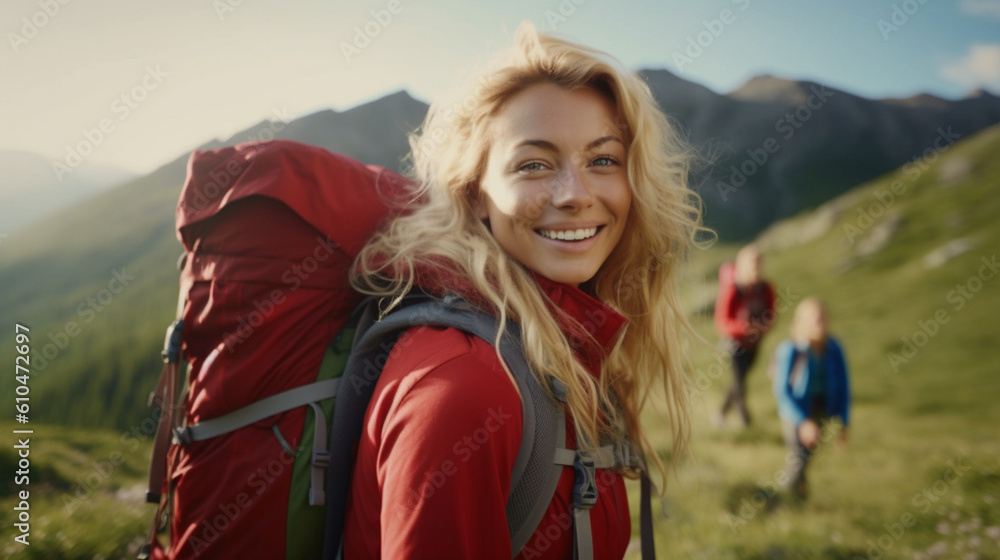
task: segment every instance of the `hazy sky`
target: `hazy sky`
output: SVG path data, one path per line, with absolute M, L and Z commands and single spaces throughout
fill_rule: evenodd
M 27 150 L 64 163 L 68 146 L 94 145 L 85 162 L 107 164 L 145 173 L 210 139 L 226 137 L 265 118 L 289 120 L 326 107 L 342 110 L 403 88 L 426 102 L 449 90 L 498 49 L 506 46 L 519 21 L 532 20 L 540 30 L 559 33 L 609 52 L 633 68 L 665 68 L 719 92 L 729 92 L 754 75 L 766 73 L 792 79 L 810 79 L 868 97 L 904 97 L 923 92 L 958 99 L 979 86 L 1000 94 L 1000 0 L 711 0 L 707 1 L 515 0 L 485 2 L 433 0 L 320 1 L 316 0 L 3 0 L 1 25 L 7 41 L 0 56 L 0 148 Z

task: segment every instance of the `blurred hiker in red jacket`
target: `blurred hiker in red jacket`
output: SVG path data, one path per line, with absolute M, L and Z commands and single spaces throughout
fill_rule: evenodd
M 738 252 L 735 263 L 724 263 L 719 271 L 720 287 L 714 315 L 716 329 L 727 341 L 727 351 L 731 357 L 733 376 L 732 384 L 726 396 L 721 409 L 712 419 L 718 427 L 724 427 L 726 415 L 734 405 L 739 413 L 744 427 L 749 426 L 751 420 L 746 403 L 746 378 L 755 360 L 761 340 L 773 325 L 776 318 L 775 305 L 775 294 L 772 286 L 761 275 L 761 256 L 756 246 L 748 244 Z
M 684 321 L 676 295 L 676 271 L 700 226 L 693 195 L 687 185 L 684 149 L 642 80 L 599 52 L 536 32 L 529 23 L 518 28 L 511 56 L 498 69 L 470 82 L 469 93 L 455 103 L 435 103 L 411 145 L 418 185 L 415 208 L 373 239 L 358 258 L 357 287 L 385 299 L 387 308 L 410 290 L 458 295 L 479 309 L 519 325 L 526 358 L 539 382 L 565 390 L 566 450 L 588 449 L 626 437 L 651 466 L 660 464 L 639 422 L 640 409 L 657 386 L 669 406 L 675 456 L 687 436 L 687 408 L 679 333 Z M 523 548 L 513 551 L 505 511 L 522 430 L 521 399 L 495 345 L 456 329 L 417 327 L 404 333 L 386 362 L 366 413 L 353 476 L 344 541 L 345 559 L 570 559 L 585 536 L 595 559 L 622 559 L 632 534 L 623 476 L 637 476 L 634 468 L 599 468 L 591 474 L 597 493 L 582 513 L 575 503 L 576 469 L 559 459 L 560 481 L 532 537 Z

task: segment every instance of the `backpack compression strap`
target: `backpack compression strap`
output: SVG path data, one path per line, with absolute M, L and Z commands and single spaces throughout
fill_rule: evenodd
M 173 429 L 173 444 L 185 445 L 195 441 L 201 441 L 231 432 L 272 416 L 309 404 L 314 411 L 314 434 L 311 461 L 311 483 L 309 495 L 309 505 L 325 506 L 324 473 L 330 461 L 330 452 L 325 447 L 327 422 L 323 411 L 316 403 L 336 396 L 340 379 L 334 378 L 315 382 L 288 390 L 257 401 L 224 415 L 194 424 L 181 426 Z M 294 451 L 288 450 L 289 455 L 294 455 Z

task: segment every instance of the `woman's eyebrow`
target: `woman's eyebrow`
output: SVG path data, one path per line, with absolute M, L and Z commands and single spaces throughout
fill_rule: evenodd
M 586 150 L 591 150 L 596 148 L 608 142 L 617 142 L 625 146 L 624 142 L 616 136 L 612 135 L 608 135 L 599 138 L 592 141 L 586 146 Z
M 527 139 L 517 144 L 514 149 L 526 146 L 532 146 L 556 153 L 560 150 L 550 141 L 539 139 Z M 587 144 L 584 151 L 589 151 L 609 142 L 618 142 L 624 146 L 624 142 L 616 136 L 612 135 L 608 135 L 595 139 Z
M 527 146 L 532 146 L 556 153 L 560 152 L 559 151 L 555 144 L 549 141 L 540 139 L 528 139 L 516 144 L 515 149 Z

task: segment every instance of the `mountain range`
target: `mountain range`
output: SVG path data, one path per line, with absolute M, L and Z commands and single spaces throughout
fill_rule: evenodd
M 723 238 L 744 238 L 757 233 L 776 220 L 819 205 L 852 187 L 935 151 L 942 146 L 941 136 L 953 142 L 1000 121 L 1000 98 L 981 89 L 960 100 L 950 101 L 924 94 L 904 99 L 871 100 L 815 82 L 787 80 L 770 76 L 758 76 L 725 96 L 661 70 L 643 72 L 654 95 L 664 109 L 685 131 L 690 142 L 702 153 L 706 167 L 693 176 L 706 205 L 706 223 L 716 229 Z
M 664 70 L 641 71 L 655 98 L 696 151 L 692 181 L 707 206 L 706 223 L 726 238 L 748 238 L 778 219 L 819 204 L 855 185 L 933 152 L 940 136 L 954 141 L 1000 121 L 1000 98 L 980 88 L 959 101 L 922 94 L 903 99 L 868 99 L 815 82 L 789 80 L 767 75 L 754 77 L 732 92 L 721 94 Z M 400 170 L 408 150 L 407 134 L 422 122 L 428 105 L 401 91 L 343 112 L 324 110 L 287 122 L 262 122 L 224 140 L 207 141 L 200 149 L 274 137 L 316 145 L 372 163 Z M 6 179 L 0 222 L 10 231 L 39 216 L 35 208 L 51 208 L 53 173 L 41 169 L 40 156 L 0 150 L 0 171 Z M 131 179 L 147 184 L 165 178 L 175 190 L 182 182 L 187 157 L 185 153 L 150 176 L 137 178 L 121 170 L 95 168 L 76 174 L 60 192 L 63 208 L 109 186 Z

